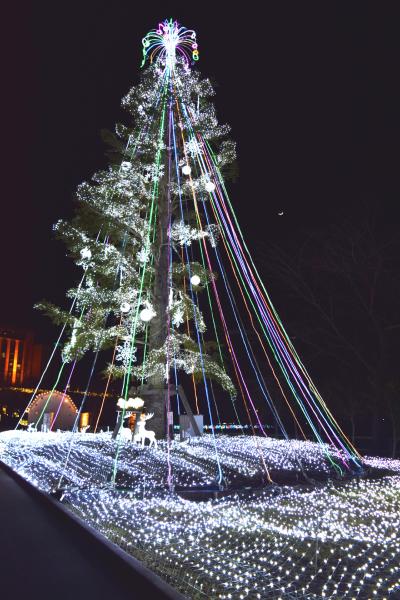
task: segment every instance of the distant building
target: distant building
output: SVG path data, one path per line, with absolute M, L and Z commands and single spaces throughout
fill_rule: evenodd
M 34 336 L 33 332 L 5 327 L 0 327 L 0 384 L 8 386 L 19 386 L 31 381 L 40 379 L 42 367 L 43 352 L 44 348 L 42 344 L 35 342 Z

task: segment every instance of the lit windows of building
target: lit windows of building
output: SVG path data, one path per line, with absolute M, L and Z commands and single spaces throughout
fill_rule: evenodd
M 38 379 L 41 373 L 43 349 L 42 344 L 35 343 L 33 332 L 0 327 L 0 383 L 12 386 L 19 386 L 30 380 Z

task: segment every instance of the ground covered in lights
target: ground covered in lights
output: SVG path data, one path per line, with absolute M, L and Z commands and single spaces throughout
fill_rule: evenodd
M 121 442 L 118 447 L 117 490 L 109 484 L 117 445 L 107 434 L 33 433 L 11 431 L 0 433 L 0 459 L 44 491 L 54 490 L 63 474 L 61 486 L 66 490 L 63 500 L 78 515 L 128 552 L 141 560 L 189 598 L 324 598 L 391 599 L 400 583 L 400 461 L 375 458 L 365 460 L 372 466 L 391 470 L 392 474 L 344 481 L 332 478 L 326 482 L 273 486 L 247 490 L 240 489 L 231 495 L 202 502 L 189 501 L 168 490 L 165 485 L 168 468 L 175 486 L 209 485 L 216 478 L 217 468 L 212 438 L 208 435 L 191 443 L 173 442 L 170 453 L 162 442 L 157 449 L 142 448 L 128 442 Z M 218 457 L 227 480 L 231 485 L 254 481 L 266 466 L 273 473 L 304 470 L 313 474 L 334 475 L 325 452 L 317 445 L 310 442 L 282 441 L 242 436 L 231 437 L 217 436 Z

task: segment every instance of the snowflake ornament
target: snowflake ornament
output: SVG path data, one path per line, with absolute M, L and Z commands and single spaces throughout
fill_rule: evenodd
M 172 318 L 172 324 L 174 327 L 178 327 L 184 323 L 184 312 L 182 302 L 178 302 L 175 306 L 173 311 Z
M 201 239 L 208 235 L 207 232 L 191 227 L 183 222 L 184 221 L 180 221 L 173 224 L 170 231 L 170 236 L 173 241 L 178 242 L 181 246 L 185 245 L 190 246 L 193 240 Z
M 193 137 L 187 142 L 186 142 L 185 146 L 187 154 L 193 158 L 195 158 L 200 155 L 202 154 L 202 150 L 197 140 Z
M 144 264 L 148 262 L 150 257 L 150 244 L 147 243 L 147 244 L 142 247 L 137 254 L 137 259 L 140 264 Z
M 116 356 L 115 361 L 121 363 L 124 368 L 128 369 L 131 363 L 137 361 L 136 355 L 137 347 L 132 347 L 130 339 L 125 340 L 123 345 L 118 345 L 116 349 Z
M 152 164 L 150 165 L 146 165 L 144 168 L 145 173 L 144 178 L 147 183 L 153 182 L 151 183 L 153 183 L 161 179 L 164 173 L 164 165 Z

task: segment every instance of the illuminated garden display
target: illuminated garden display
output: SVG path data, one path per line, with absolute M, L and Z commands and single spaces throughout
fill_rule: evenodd
M 40 306 L 62 329 L 36 391 L 43 385 L 50 362 L 61 361 L 51 392 L 38 399 L 35 392 L 27 409 L 31 430 L 0 433 L 1 458 L 42 490 L 54 491 L 57 487 L 72 510 L 191 598 L 389 598 L 399 584 L 400 461 L 362 458 L 331 413 L 287 334 L 256 267 L 225 186 L 237 154 L 227 125 L 219 125 L 211 99 L 214 93 L 211 83 L 198 74 L 199 48 L 195 32 L 167 19 L 143 38 L 142 78 L 121 102 L 134 121 L 132 126 L 118 125 L 111 140 L 113 163 L 77 189 L 79 209 L 72 222 L 59 221 L 54 227 L 83 273 L 77 286 L 68 291 L 69 311 L 44 302 Z M 70 432 L 57 421 L 78 361 L 89 354 L 93 360 Z M 81 425 L 95 370 L 107 359 L 104 392 L 95 421 Z M 191 436 L 180 442 L 173 429 L 186 412 L 190 418 Z M 116 419 L 105 433 L 103 409 L 110 402 L 115 404 Z M 234 421 L 235 435 L 217 433 L 223 421 Z M 48 432 L 31 431 L 51 411 Z M 195 417 L 203 416 L 207 432 L 202 435 Z M 194 501 L 205 491 L 204 502 Z M 118 381 L 118 396 L 111 395 Z
M 115 445 L 107 434 L 91 434 L 6 432 L 0 435 L 0 451 L 2 459 L 36 485 L 47 491 L 54 490 L 63 475 L 64 503 L 85 520 L 158 573 L 189 598 L 340 599 L 396 598 L 394 591 L 400 583 L 398 534 L 400 526 L 400 461 L 385 459 L 367 459 L 366 464 L 393 471 L 388 477 L 303 486 L 266 486 L 251 490 L 242 490 L 216 500 L 194 502 L 170 493 L 165 485 L 168 451 L 163 441 L 155 451 L 124 441 L 120 454 L 121 486 L 119 491 L 108 486 L 106 481 L 114 461 Z M 207 485 L 214 479 L 216 466 L 214 446 L 209 435 L 189 443 L 172 442 L 170 461 L 177 486 Z M 317 443 L 260 438 L 260 446 L 269 469 L 295 468 L 299 458 L 307 469 L 323 469 L 323 451 Z M 250 477 L 259 469 L 258 451 L 248 436 L 230 437 L 222 435 L 216 437 L 221 467 L 232 478 L 234 474 Z

